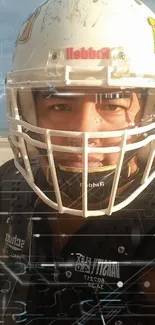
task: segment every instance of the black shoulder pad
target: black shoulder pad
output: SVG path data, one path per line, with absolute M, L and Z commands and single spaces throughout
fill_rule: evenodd
M 14 164 L 14 159 L 10 160 L 0 167 L 0 201 L 3 206 L 2 202 L 5 203 L 5 209 L 10 210 L 7 208 L 11 207 L 11 211 L 13 207 L 18 210 L 18 213 L 22 208 L 26 213 L 26 206 L 29 210 L 29 203 L 32 199 L 33 202 L 35 200 L 31 198 L 33 197 L 37 198 L 37 196 L 21 174 L 18 170 Z M 38 172 L 39 168 L 39 166 L 36 161 L 32 161 L 31 165 L 34 177 L 35 177 Z M 6 204 L 6 200 L 7 202 L 8 200 L 7 205 Z
M 2 249 L 4 254 L 4 247 L 6 239 L 5 236 L 11 236 L 10 238 L 16 238 L 22 239 L 25 243 L 24 247 L 24 251 L 28 251 L 31 229 L 29 230 L 30 221 L 33 214 L 34 204 L 38 197 L 15 166 L 13 160 L 11 160 L 6 163 L 0 168 L 0 174 L 1 178 L 0 183 L 0 250 Z M 33 161 L 31 165 L 34 177 L 38 175 L 39 166 L 36 161 Z M 13 254 L 8 252 L 12 248 L 7 248 L 7 254 L 4 255 Z M 21 251 L 23 255 L 23 250 L 21 250 Z

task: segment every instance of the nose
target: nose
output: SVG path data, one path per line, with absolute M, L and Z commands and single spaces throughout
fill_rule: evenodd
M 96 103 L 92 102 L 85 102 L 80 104 L 82 105 L 79 107 L 77 107 L 75 114 L 75 118 L 72 122 L 72 128 L 74 131 L 83 132 L 99 132 L 103 130 L 103 118 L 101 118 L 101 116 L 98 112 L 96 108 Z
M 104 122 L 97 110 L 96 107 L 96 103 L 92 102 L 84 102 L 79 106 L 77 107 L 74 120 L 72 122 L 72 129 L 73 131 L 84 132 L 99 132 L 103 130 L 103 126 Z M 94 147 L 95 146 L 100 146 L 101 144 L 101 139 L 97 138 L 89 138 L 88 142 L 90 146 Z M 83 140 L 81 139 L 71 139 L 70 137 L 69 142 L 74 146 L 81 146 L 83 142 Z

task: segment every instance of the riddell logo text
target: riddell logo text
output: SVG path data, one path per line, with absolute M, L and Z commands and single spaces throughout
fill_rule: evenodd
M 95 182 L 91 183 L 88 183 L 87 186 L 89 188 L 102 187 L 104 186 L 104 182 L 102 181 L 98 183 L 93 183 Z M 82 187 L 82 183 L 80 183 L 80 187 Z
M 83 47 L 84 48 L 78 49 L 80 50 L 76 50 L 73 48 L 67 48 L 67 58 L 68 60 L 75 59 L 110 59 L 111 57 L 111 49 L 109 48 L 104 48 L 97 50 L 93 49 L 93 47 L 87 49 Z

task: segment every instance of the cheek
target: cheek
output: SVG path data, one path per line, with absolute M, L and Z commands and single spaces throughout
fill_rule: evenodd
M 38 114 L 37 120 L 38 126 L 44 128 L 54 128 L 54 123 L 52 123 L 52 120 L 44 114 L 40 114 L 39 116 Z
M 121 130 L 125 129 L 129 127 L 129 122 L 130 122 L 128 114 L 124 109 L 124 111 L 120 113 L 122 114 L 112 115 L 110 117 L 110 115 L 105 118 L 107 119 L 103 119 L 103 130 L 100 131 L 114 131 Z
M 73 123 L 73 119 L 76 117 L 74 115 L 72 118 L 71 114 L 65 114 L 53 113 L 55 114 L 50 113 L 46 115 L 39 116 L 37 120 L 38 122 L 38 126 L 45 128 L 56 130 L 70 131 L 72 128 Z
M 131 127 L 131 124 L 135 124 L 138 125 L 142 117 L 142 110 L 141 110 L 138 105 L 137 108 L 134 108 L 123 110 L 119 113 L 117 114 L 111 114 L 104 116 L 102 116 L 103 120 L 103 130 L 108 131 L 126 129 Z

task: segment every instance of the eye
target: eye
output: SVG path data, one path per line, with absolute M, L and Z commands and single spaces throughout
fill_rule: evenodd
M 123 110 L 121 109 L 126 109 L 122 106 L 110 104 L 105 104 L 107 105 L 103 105 L 99 110 L 104 110 L 108 111 L 106 110 L 113 111 L 118 111 L 116 112 Z
M 69 106 L 66 104 L 55 104 L 51 106 L 50 105 L 49 109 L 55 111 L 70 111 L 71 110 Z

